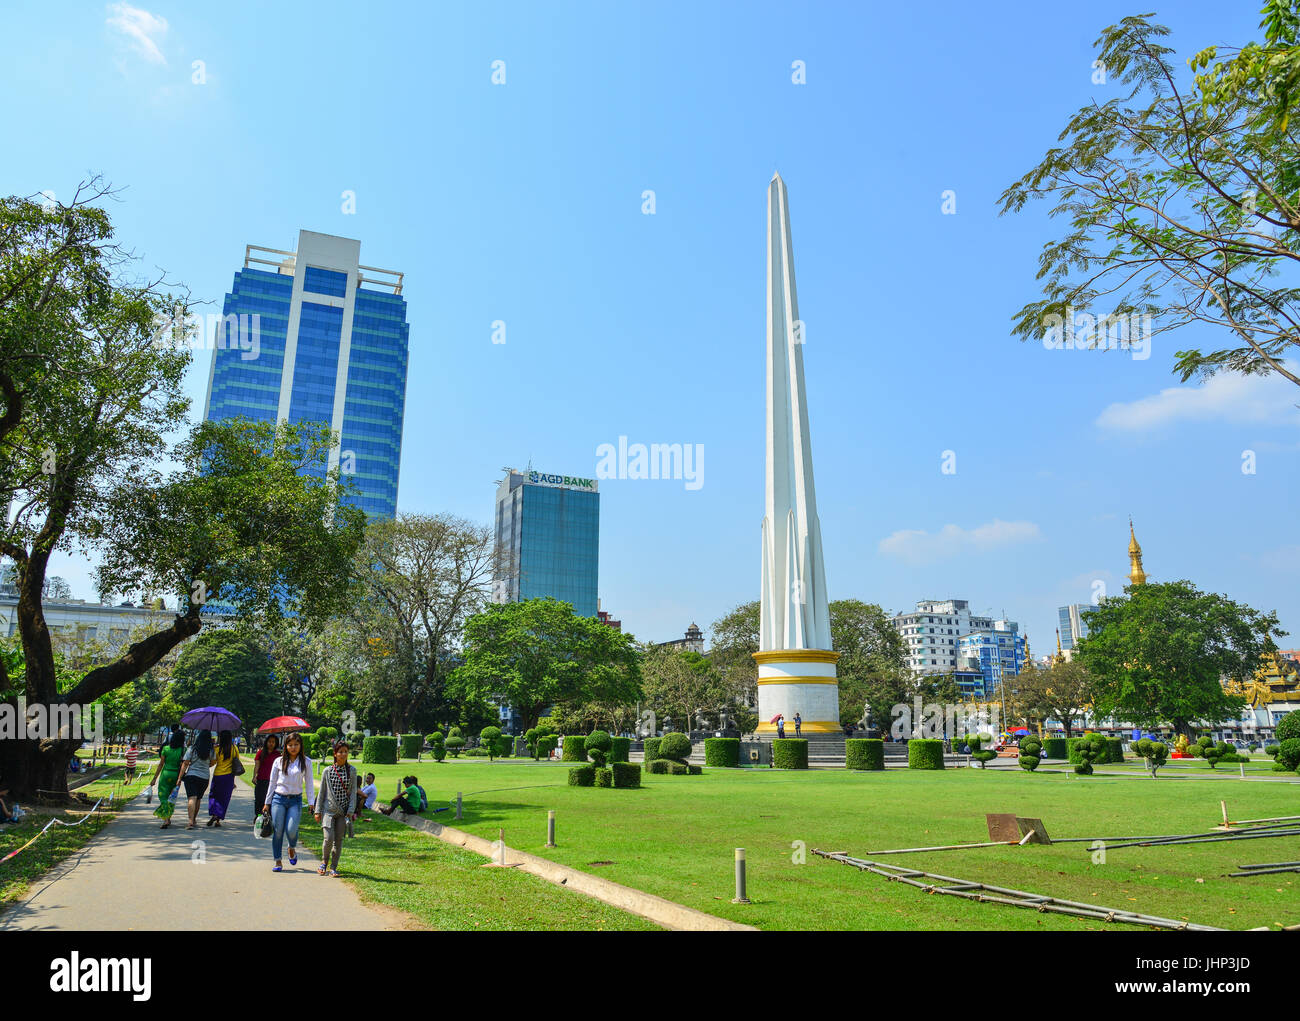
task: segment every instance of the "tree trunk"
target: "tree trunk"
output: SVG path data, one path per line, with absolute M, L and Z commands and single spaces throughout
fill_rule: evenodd
M 49 740 L 32 740 L 24 738 L 0 741 L 0 775 L 14 800 L 32 802 L 65 800 L 68 793 L 68 763 L 80 742 Z

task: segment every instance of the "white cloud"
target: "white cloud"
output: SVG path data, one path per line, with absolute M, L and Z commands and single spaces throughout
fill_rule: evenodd
M 169 28 L 166 19 L 125 3 L 111 3 L 107 8 L 109 15 L 106 22 L 109 27 L 121 33 L 129 39 L 133 48 L 149 62 L 167 64 L 159 45 Z
M 968 530 L 953 524 L 946 525 L 936 533 L 932 534 L 922 530 L 903 530 L 895 532 L 878 543 L 878 552 L 898 557 L 912 563 L 928 562 L 968 553 L 979 553 L 1011 545 L 1040 540 L 1042 536 L 1036 523 L 1025 521 L 1007 522 L 996 519 L 991 522 Z
M 1224 373 L 1213 377 L 1201 386 L 1167 388 L 1154 395 L 1129 402 L 1112 404 L 1102 411 L 1095 424 L 1103 428 L 1122 431 L 1143 431 L 1183 420 L 1200 421 L 1219 421 L 1244 425 L 1300 424 L 1296 405 L 1300 402 L 1300 389 L 1282 376 L 1246 376 Z

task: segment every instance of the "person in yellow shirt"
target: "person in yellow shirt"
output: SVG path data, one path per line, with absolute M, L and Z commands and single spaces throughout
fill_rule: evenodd
M 238 752 L 233 743 L 231 731 L 223 730 L 219 734 L 216 752 L 212 762 L 212 782 L 209 797 L 209 819 L 206 825 L 219 827 L 227 812 L 234 788 L 236 763 L 240 764 L 240 772 L 243 771 Z

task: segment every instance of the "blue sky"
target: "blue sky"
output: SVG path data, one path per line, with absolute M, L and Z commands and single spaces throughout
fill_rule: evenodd
M 1010 315 L 1035 296 L 1035 256 L 1052 231 L 1041 207 L 998 219 L 997 195 L 1044 154 L 1074 109 L 1109 92 L 1091 79 L 1098 30 L 1144 5 L 756 3 L 174 4 L 9 4 L 0 85 L 10 98 L 0 190 L 67 197 L 90 170 L 124 190 L 113 212 L 122 242 L 218 307 L 249 243 L 291 249 L 300 227 L 362 239 L 362 262 L 406 272 L 411 349 L 399 508 L 489 520 L 502 465 L 592 476 L 603 442 L 702 444 L 705 482 L 602 480 L 601 601 L 637 637 L 664 641 L 758 594 L 763 490 L 765 187 L 776 169 L 789 187 L 819 505 L 831 598 L 859 597 L 898 611 L 923 598 L 968 598 L 974 610 L 1019 619 L 1037 653 L 1052 649 L 1057 605 L 1090 601 L 1095 579 L 1117 592 L 1127 571 L 1128 515 L 1132 513 L 1152 580 L 1184 578 L 1300 624 L 1300 541 L 1296 535 L 1300 426 L 1295 387 L 1273 379 L 1181 386 L 1170 372 L 1175 349 L 1219 342 L 1203 331 L 1157 338 L 1149 361 L 1113 352 L 1051 351 L 1010 338 Z M 1258 2 L 1161 4 L 1179 53 L 1258 37 Z M 68 555 L 54 563 L 80 597 L 92 596 L 87 566 Z M 200 416 L 210 353 L 199 353 L 188 384 Z M 1242 451 L 1256 451 L 1257 474 L 1242 474 Z M 806 63 L 806 85 L 791 83 L 793 61 Z M 956 192 L 956 215 L 941 212 L 943 191 Z M 493 321 L 506 322 L 506 343 L 492 344 Z M 642 214 L 644 190 L 655 191 L 655 215 Z M 505 61 L 505 85 L 491 83 L 495 60 Z M 356 193 L 356 213 L 342 213 L 343 191 Z M 942 473 L 944 451 L 955 452 L 956 474 Z

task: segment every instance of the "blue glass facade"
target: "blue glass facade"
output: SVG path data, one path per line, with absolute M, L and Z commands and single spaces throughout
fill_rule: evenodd
M 571 603 L 576 614 L 594 617 L 597 611 L 599 524 L 599 492 L 528 483 L 522 475 L 511 474 L 498 490 L 496 530 L 505 568 L 497 583 L 497 598 L 502 601 L 549 597 Z
M 1084 604 L 1072 604 L 1058 609 L 1059 632 L 1062 649 L 1072 650 L 1077 642 L 1088 635 L 1088 630 L 1082 616 L 1084 612 L 1094 608 Z
M 401 294 L 357 285 L 359 242 L 304 231 L 300 235 L 298 256 L 285 260 L 282 273 L 248 267 L 237 272 L 222 310 L 227 319 L 218 334 L 242 333 L 256 323 L 257 341 L 252 350 L 218 340 L 213 362 L 206 417 L 214 422 L 238 416 L 271 423 L 277 420 L 283 392 L 287 391 L 287 420 L 295 424 L 314 422 L 329 426 L 340 437 L 336 459 L 342 474 L 358 491 L 346 499 L 373 517 L 392 517 L 396 514 L 409 343 L 406 303 Z M 310 264 L 314 258 L 334 266 L 353 265 L 349 271 Z M 340 382 L 346 389 L 341 402 L 335 400 Z M 290 322 L 296 323 L 296 336 L 290 344 Z M 294 296 L 295 279 L 302 279 L 298 298 Z M 346 366 L 339 365 L 346 351 Z

